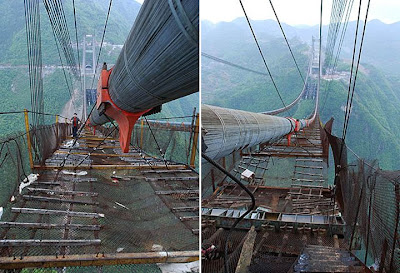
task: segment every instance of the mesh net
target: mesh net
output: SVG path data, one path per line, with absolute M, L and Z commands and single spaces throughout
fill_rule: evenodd
M 346 147 L 342 140 L 328 134 L 329 140 L 332 147 L 335 161 L 335 181 L 339 194 L 337 195 L 342 208 L 343 216 L 347 225 L 345 236 L 352 249 L 357 249 L 362 250 L 365 254 L 359 257 L 365 264 L 370 264 L 374 263 L 388 272 L 400 272 L 400 262 L 399 258 L 400 244 L 400 231 L 399 227 L 400 211 L 400 171 L 384 171 L 380 169 L 377 162 L 368 162 L 360 158 L 354 153 L 349 155 L 357 157 L 357 160 L 353 163 L 347 164 L 347 150 L 352 151 Z M 341 156 L 341 150 L 344 151 Z
M 72 128 L 71 124 L 63 123 L 55 123 L 57 124 L 45 125 L 41 125 L 37 127 L 31 127 L 30 132 L 31 141 L 34 154 L 34 161 L 40 165 L 44 165 L 46 159 L 50 157 L 59 146 L 66 137 L 72 134 Z
M 400 261 L 397 256 L 399 252 L 400 246 L 399 238 L 400 238 L 399 222 L 400 182 L 399 178 L 400 172 L 395 172 L 383 171 L 378 168 L 376 163 L 368 163 L 360 159 L 349 168 L 349 172 L 348 180 L 343 182 L 344 216 L 349 227 L 346 236 L 350 242 L 352 234 L 358 241 L 353 239 L 353 248 L 357 248 L 366 250 L 372 261 L 384 267 L 387 272 L 400 272 Z M 364 262 L 365 256 L 360 257 Z
M 217 187 L 222 185 L 223 182 L 227 179 L 226 175 L 219 171 L 214 168 L 211 164 L 204 160 L 202 160 L 202 173 L 201 171 L 202 179 L 202 198 L 203 200 L 210 196 L 214 192 Z M 236 151 L 227 156 L 222 158 L 216 161 L 222 166 L 225 167 L 227 171 L 232 171 L 241 159 L 240 152 Z M 251 151 L 251 148 L 247 148 L 243 151 Z M 237 173 L 234 174 L 237 175 Z M 247 184 L 247 182 L 244 183 Z
M 29 159 L 27 155 L 26 135 L 21 134 L 14 142 L 7 138 L 0 158 L 5 161 L 0 171 L 11 178 L 4 187 L 8 192 L 2 192 L 2 203 L 4 207 L 4 213 L 1 220 L 6 222 L 47 225 L 68 225 L 72 228 L 57 227 L 43 228 L 18 227 L 1 225 L 0 230 L 1 241 L 23 240 L 23 245 L 0 245 L 0 256 L 16 257 L 25 256 L 90 254 L 103 253 L 107 254 L 149 252 L 156 251 L 181 251 L 198 249 L 198 177 L 196 172 L 189 169 L 173 172 L 167 166 L 165 172 L 160 173 L 152 167 L 148 170 L 136 169 L 114 169 L 88 170 L 86 175 L 82 177 L 52 170 L 34 170 L 40 173 L 39 181 L 33 184 L 22 194 L 18 194 L 18 186 L 21 181 L 20 177 L 24 172 L 22 166 L 25 166 L 25 173 L 29 175 Z M 68 148 L 64 140 L 70 133 L 70 128 L 62 124 L 37 127 L 30 131 L 33 144 L 33 153 L 36 164 L 57 167 L 69 151 L 67 164 L 77 163 L 89 153 L 99 154 L 90 156 L 90 162 L 103 165 L 131 164 L 126 159 L 133 159 L 141 164 L 152 162 L 151 167 L 159 164 L 160 160 L 143 153 L 141 149 L 131 148 L 129 155 L 122 155 L 119 147 L 117 130 L 110 134 L 112 127 L 99 130 L 104 134 L 91 135 L 84 131 L 76 147 Z M 69 272 L 160 272 L 157 265 L 123 265 L 114 267 L 109 266 L 97 267 L 68 267 L 60 271 Z M 52 211 L 79 212 L 86 216 L 78 216 L 62 213 L 47 213 Z M 57 272 L 61 269 L 54 268 L 41 271 L 26 270 L 22 272 Z M 40 210 L 40 212 L 30 213 L 15 210 L 19 208 Z M 57 194 L 57 192 L 79 192 L 79 194 Z M 13 157 L 3 154 L 9 149 Z M 180 165 L 173 162 L 167 162 L 168 166 Z M 44 240 L 52 240 L 49 244 L 43 246 Z M 50 195 L 46 193 L 46 189 L 54 191 Z M 104 140 L 104 135 L 109 135 L 109 139 Z M 11 196 L 15 196 L 16 200 L 10 201 Z M 91 147 L 98 147 L 96 151 Z M 82 243 L 76 244 L 79 239 Z
M 147 125 L 146 120 L 140 120 L 135 124 L 130 144 L 141 149 L 150 155 L 161 158 L 162 154 L 166 160 L 185 164 L 189 164 L 191 159 L 195 126 L 191 123 L 187 122 L 170 122 L 149 120 Z M 95 129 L 100 131 L 104 135 L 109 135 L 115 138 L 119 138 L 118 130 L 111 131 L 115 128 L 111 125 L 107 127 L 103 126 Z M 195 154 L 195 168 L 198 169 L 198 142 L 197 144 Z
M 139 147 L 148 153 L 154 156 L 160 157 L 160 150 L 165 155 L 165 159 L 172 161 L 188 164 L 190 163 L 190 158 L 192 151 L 192 145 L 194 134 L 194 127 L 192 127 L 190 123 L 168 122 L 149 122 L 149 127 L 144 120 L 143 122 L 137 122 L 135 126 L 131 142 L 135 146 Z M 195 164 L 197 170 L 198 168 L 198 152 L 196 149 L 195 155 L 196 153 Z
M 61 272 L 66 273 L 96 273 L 94 272 L 103 273 L 133 273 L 131 272 L 140 273 L 148 273 L 146 272 L 156 273 L 161 272 L 160 268 L 154 264 L 135 264 L 133 265 L 124 265 L 102 266 L 75 267 L 51 268 L 38 268 L 32 269 L 28 268 L 21 270 L 20 269 L 16 270 L 3 270 L 5 271 L 0 270 L 0 272 L 9 273 L 57 273 Z
M 225 244 L 227 236 L 227 231 L 222 229 L 216 230 L 214 229 L 203 232 L 203 237 L 202 249 L 207 249 L 212 245 L 216 248 L 203 257 L 202 262 L 202 272 L 224 272 L 224 252 Z M 240 257 L 241 250 L 243 246 L 244 240 L 246 236 L 247 231 L 233 231 L 229 238 L 228 247 L 228 268 L 229 272 L 235 272 L 236 266 Z
M 27 135 L 26 133 L 19 132 L 17 133 L 5 136 L 0 139 L 0 174 L 4 181 L 0 185 L 0 206 L 5 206 L 10 199 L 15 194 L 18 183 L 24 179 L 30 174 L 29 158 L 28 154 Z M 32 127 L 29 132 L 32 145 L 34 163 L 43 164 L 45 159 L 51 155 L 70 132 L 70 127 L 68 124 L 60 123 L 50 125 L 44 125 L 37 128 Z
M 4 207 L 9 201 L 11 197 L 16 192 L 18 183 L 26 177 L 24 176 L 29 174 L 29 159 L 26 152 L 27 148 L 26 135 L 24 134 L 16 134 L 12 135 L 9 135 L 1 139 L 0 152 L 0 176 L 2 177 L 2 181 L 0 184 L 0 207 Z

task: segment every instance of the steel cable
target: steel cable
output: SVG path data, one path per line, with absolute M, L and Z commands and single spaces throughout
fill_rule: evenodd
M 72 1 L 73 7 L 74 21 L 75 33 L 76 45 L 77 55 L 78 61 L 77 59 L 79 71 L 79 79 L 81 87 L 82 94 L 84 92 L 83 87 L 82 78 L 82 74 L 80 60 L 79 48 L 78 43 L 79 43 L 78 38 L 77 21 L 76 15 L 75 0 Z M 86 99 L 85 97 L 84 99 Z
M 271 7 L 275 15 L 276 19 L 278 23 L 283 36 L 287 45 L 294 62 L 298 72 L 303 82 L 303 84 L 305 84 L 305 80 L 299 68 L 298 64 L 291 48 L 285 33 L 279 19 L 275 9 L 273 5 L 272 0 L 269 0 Z
M 349 19 L 351 12 L 353 6 L 354 0 L 350 0 L 348 3 L 346 14 L 344 22 L 344 26 L 342 28 L 341 35 L 338 47 L 333 65 L 329 67 L 331 71 L 330 75 L 334 75 L 333 74 L 336 69 L 339 58 L 344 40 L 345 35 L 347 30 Z M 325 98 L 320 112 L 322 113 L 324 111 L 327 100 L 328 100 L 331 88 L 332 81 L 330 81 L 326 84 L 329 85 L 325 88 L 326 92 Z
M 109 15 L 111 10 L 112 4 L 112 0 L 110 0 L 108 9 L 105 23 L 102 36 L 101 42 L 97 59 L 95 67 L 95 71 L 93 77 L 91 85 L 91 89 L 93 89 L 94 82 L 97 71 L 97 69 L 100 57 L 102 50 L 104 39 L 106 31 L 109 18 Z
M 255 198 L 252 192 L 234 176 L 219 164 L 210 158 L 204 153 L 202 151 L 202 157 L 215 167 L 222 172 L 236 183 L 250 196 L 251 200 L 251 204 L 249 208 L 239 217 L 238 217 L 230 228 L 226 236 L 224 252 L 224 269 L 225 273 L 229 273 L 228 256 L 228 242 L 231 236 L 232 232 L 242 219 L 252 211 L 255 207 Z
M 245 16 L 250 29 L 256 44 L 263 61 L 264 64 L 270 77 L 276 91 L 284 107 L 286 108 L 286 106 L 279 91 L 268 66 L 257 39 L 246 12 L 242 2 L 242 0 L 239 0 L 240 3 Z
M 360 45 L 358 56 L 358 58 L 356 68 L 353 84 L 351 94 L 349 105 L 348 116 L 344 133 L 344 140 L 345 138 L 347 133 L 348 125 L 350 117 L 353 100 L 358 72 L 361 56 L 363 45 L 365 34 L 366 27 L 367 23 L 368 13 L 369 15 L 370 0 L 368 0 L 367 8 L 366 13 L 361 40 Z
M 203 52 L 201 54 L 202 56 L 207 58 L 224 64 L 247 71 L 260 75 L 264 76 L 268 76 L 268 74 L 263 72 L 261 72 L 251 69 L 238 65 L 228 61 L 222 59 L 208 54 Z

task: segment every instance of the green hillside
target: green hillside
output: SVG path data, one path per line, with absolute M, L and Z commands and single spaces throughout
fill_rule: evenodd
M 400 124 L 392 121 L 399 115 L 400 95 L 400 75 L 399 71 L 388 66 L 380 67 L 378 63 L 369 64 L 370 54 L 374 36 L 369 34 L 367 26 L 367 35 L 370 48 L 363 54 L 361 63 L 362 67 L 358 76 L 353 107 L 348 130 L 347 141 L 348 146 L 361 156 L 370 159 L 378 158 L 382 168 L 389 169 L 398 169 L 398 163 L 400 159 L 400 140 L 396 137 L 400 132 Z M 202 103 L 257 112 L 281 108 L 282 104 L 268 76 L 259 75 L 222 64 L 202 57 Z M 266 69 L 245 21 L 238 19 L 230 23 L 212 24 L 208 22 L 203 24 L 202 35 L 202 51 L 209 54 L 248 68 L 266 73 Z M 283 38 L 279 37 L 276 28 L 277 24 L 273 25 L 271 20 L 254 22 L 257 36 L 280 93 L 286 103 L 291 102 L 301 91 L 302 83 Z M 330 94 L 325 106 L 321 112 L 321 118 L 324 123 L 334 116 L 334 134 L 341 136 L 342 132 L 348 85 L 347 80 L 343 79 L 329 82 L 322 81 L 320 108 L 323 107 L 328 85 Z M 314 29 L 297 29 L 286 25 L 291 35 L 290 43 L 301 70 L 305 74 L 307 65 L 311 40 L 304 42 L 305 33 L 312 33 Z M 301 101 L 298 106 L 283 115 L 289 115 L 299 118 L 304 118 L 312 112 L 314 106 L 311 101 Z M 348 60 L 344 59 L 338 66 L 338 70 L 349 71 Z M 377 32 L 376 28 L 382 25 L 385 30 L 392 25 L 375 24 L 372 31 Z M 395 44 L 385 46 L 394 50 Z M 390 56 L 390 52 L 386 52 L 386 56 Z M 393 61 L 394 68 L 397 62 Z M 391 73 L 386 73 L 389 68 Z

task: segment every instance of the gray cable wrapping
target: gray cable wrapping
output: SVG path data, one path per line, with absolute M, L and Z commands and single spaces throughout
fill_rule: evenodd
M 110 76 L 109 83 L 109 94 L 114 103 L 123 110 L 130 112 L 139 112 L 196 92 L 198 91 L 199 79 L 198 43 L 199 7 L 198 1 L 190 0 L 174 0 L 166 1 L 146 0 L 143 5 L 133 26 Z M 91 117 L 91 124 L 101 124 L 102 121 L 95 119 L 99 116 L 95 114 Z

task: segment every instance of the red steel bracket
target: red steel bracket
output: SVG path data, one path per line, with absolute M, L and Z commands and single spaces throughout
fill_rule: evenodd
M 288 146 L 291 146 L 291 138 L 294 132 L 298 132 L 300 129 L 300 122 L 297 120 L 293 118 L 289 117 L 286 118 L 290 121 L 293 121 L 295 125 L 295 126 L 294 130 L 286 135 L 288 144 Z
M 134 113 L 128 112 L 121 109 L 113 102 L 109 94 L 108 84 L 110 73 L 111 75 L 112 70 L 102 69 L 100 77 L 98 84 L 97 91 L 98 96 L 96 106 L 97 109 L 104 107 L 105 109 L 105 114 L 109 117 L 113 119 L 118 123 L 119 127 L 119 137 L 121 150 L 125 153 L 129 152 L 129 148 L 132 132 L 135 124 L 139 117 L 144 114 L 151 110 L 152 108 L 140 112 Z

